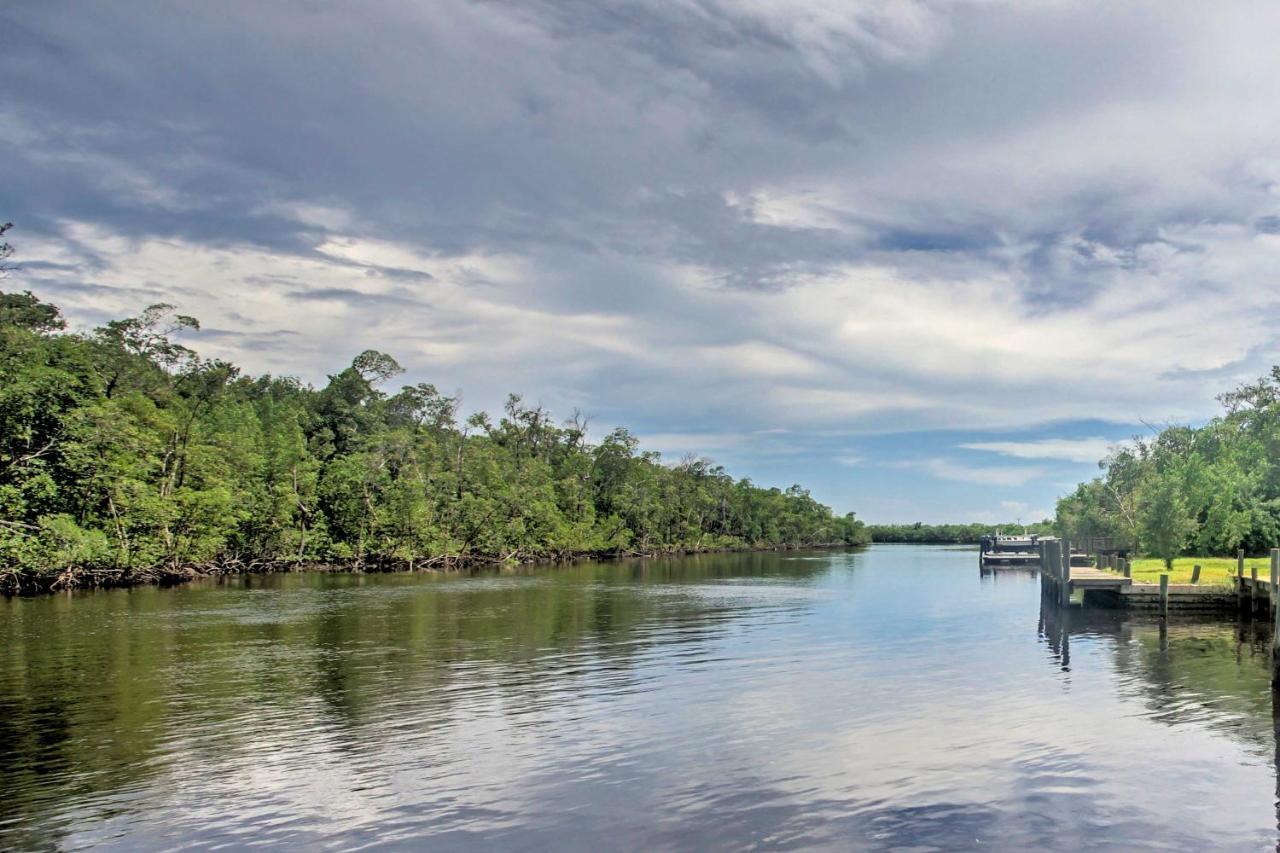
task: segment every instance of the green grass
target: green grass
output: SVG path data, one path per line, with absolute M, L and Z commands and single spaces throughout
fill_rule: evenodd
M 1204 585 L 1231 585 L 1231 579 L 1236 573 L 1236 557 L 1182 557 L 1176 559 L 1169 574 L 1171 583 L 1190 583 L 1193 565 L 1200 564 L 1202 569 L 1198 583 Z M 1131 564 L 1133 581 L 1143 583 L 1158 583 L 1160 574 L 1166 571 L 1163 561 L 1157 558 L 1134 559 Z M 1245 558 L 1244 575 L 1250 577 L 1251 568 L 1257 566 L 1259 578 L 1270 579 L 1270 565 L 1269 558 Z

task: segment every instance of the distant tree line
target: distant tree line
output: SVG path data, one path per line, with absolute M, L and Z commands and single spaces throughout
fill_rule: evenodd
M 908 524 L 871 524 L 866 527 L 873 542 L 886 543 L 960 544 L 978 544 L 983 536 L 997 530 L 1007 534 L 1019 534 L 1025 531 L 1029 533 L 1052 534 L 1053 522 L 1047 520 L 1027 525 L 1012 523 L 1001 525 L 979 524 L 926 524 L 919 522 Z
M 320 562 L 355 568 L 419 568 L 592 555 L 866 543 L 868 532 L 852 513 L 838 516 L 802 488 L 761 488 L 700 457 L 667 464 L 620 427 L 593 445 L 580 415 L 558 424 L 547 411 L 512 395 L 497 420 L 483 413 L 460 417 L 458 400 L 425 383 L 386 390 L 402 368 L 387 354 L 366 350 L 317 389 L 286 376 L 248 376 L 228 362 L 203 358 L 177 341 L 176 332 L 199 329 L 197 321 L 160 304 L 87 333 L 68 333 L 59 310 L 28 293 L 0 293 L 0 588 L 13 589 L 134 580 L 198 568 L 230 570 Z
M 1181 554 L 1228 555 L 1240 548 L 1257 555 L 1280 543 L 1280 370 L 1277 366 L 1270 374 L 1218 397 L 1225 412 L 1202 427 L 1169 426 L 1148 437 L 1138 437 L 1100 462 L 1103 475 L 1081 485 L 1057 503 L 1057 526 L 1068 537 L 1111 536 L 1135 546 L 1140 551 L 1170 561 Z

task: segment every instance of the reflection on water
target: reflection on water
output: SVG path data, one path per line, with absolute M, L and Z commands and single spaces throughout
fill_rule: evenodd
M 881 545 L 861 553 L 715 555 L 475 576 L 286 576 L 0 603 L 0 847 L 146 849 L 271 844 L 618 849 L 836 846 L 857 849 L 1259 848 L 1276 842 L 1276 752 L 1266 625 L 1143 621 L 1121 615 L 1042 608 L 1034 575 L 979 576 L 972 550 Z

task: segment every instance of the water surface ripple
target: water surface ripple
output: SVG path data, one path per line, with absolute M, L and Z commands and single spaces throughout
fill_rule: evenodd
M 0 602 L 0 848 L 134 850 L 294 845 L 315 849 L 375 848 L 621 850 L 704 849 L 1257 849 L 1276 845 L 1276 747 L 1266 625 L 1174 620 L 1165 631 L 1149 619 L 1042 609 L 1038 581 L 1030 573 L 980 577 L 972 549 L 877 545 L 863 552 L 721 555 L 577 566 L 474 576 L 281 576 Z

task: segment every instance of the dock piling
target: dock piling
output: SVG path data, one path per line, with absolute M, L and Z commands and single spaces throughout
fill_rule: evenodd
M 1062 579 L 1060 591 L 1060 603 L 1064 606 L 1070 605 L 1071 551 L 1070 541 L 1064 538 L 1061 545 L 1062 549 L 1062 557 L 1061 561 L 1062 575 Z
M 1237 611 L 1243 610 L 1244 588 L 1244 549 L 1239 549 L 1237 555 L 1236 589 L 1237 605 Z
M 1122 558 L 1121 563 L 1123 576 L 1126 578 L 1131 578 L 1131 566 L 1130 561 L 1126 558 Z
M 1272 610 L 1275 610 L 1277 606 L 1277 587 L 1280 580 L 1280 548 L 1272 548 L 1270 552 L 1270 578 L 1269 603 Z
M 1277 606 L 1273 619 L 1272 662 L 1272 683 L 1273 687 L 1280 687 L 1280 607 Z M 1273 549 L 1273 562 L 1275 559 L 1276 550 Z
M 1193 567 L 1190 583 L 1193 584 L 1197 584 L 1198 582 L 1201 571 L 1201 565 L 1195 564 Z
M 1160 618 L 1167 619 L 1169 603 L 1169 575 L 1163 572 L 1160 576 L 1159 607 L 1160 607 Z

